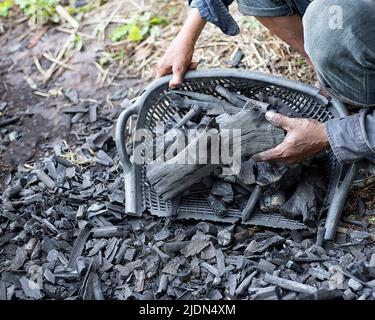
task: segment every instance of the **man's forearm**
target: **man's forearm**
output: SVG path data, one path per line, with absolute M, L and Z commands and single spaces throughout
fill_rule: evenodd
M 375 152 L 375 111 L 371 109 L 362 109 L 360 113 L 341 119 L 330 120 L 326 124 L 327 133 L 331 147 L 337 159 L 341 162 L 349 162 L 358 160 L 374 154 Z
M 183 39 L 185 43 L 189 45 L 194 46 L 200 35 L 206 23 L 206 22 L 201 16 L 197 8 L 192 8 L 189 13 L 186 21 L 183 26 L 178 35 L 178 38 Z

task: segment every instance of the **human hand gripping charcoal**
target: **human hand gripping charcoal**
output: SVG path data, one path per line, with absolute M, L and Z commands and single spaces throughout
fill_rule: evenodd
M 184 95 L 198 99 L 205 99 L 204 103 L 216 104 L 223 108 L 241 110 L 235 114 L 223 113 L 216 117 L 217 128 L 213 129 L 200 131 L 197 137 L 190 142 L 187 146 L 174 157 L 159 165 L 155 165 L 151 166 L 147 173 L 147 178 L 157 194 L 165 200 L 168 200 L 182 193 L 194 184 L 198 182 L 204 177 L 210 175 L 217 166 L 225 166 L 221 163 L 216 165 L 210 162 L 210 147 L 207 143 L 208 137 L 211 141 L 216 141 L 223 148 L 231 152 L 236 148 L 241 148 L 241 157 L 245 158 L 274 147 L 282 142 L 285 135 L 283 130 L 274 126 L 265 119 L 264 110 L 259 110 L 255 104 L 251 102 L 245 101 L 243 110 L 221 99 L 207 95 L 193 92 L 177 91 L 173 92 L 179 96 Z M 241 129 L 241 144 L 239 145 L 237 140 L 231 138 L 234 129 Z M 201 164 L 191 160 L 199 159 L 199 154 L 207 154 L 208 164 Z M 182 108 L 177 99 L 173 100 L 174 106 L 178 109 L 185 109 L 184 101 L 180 101 Z M 203 114 L 209 110 L 201 104 L 200 106 Z

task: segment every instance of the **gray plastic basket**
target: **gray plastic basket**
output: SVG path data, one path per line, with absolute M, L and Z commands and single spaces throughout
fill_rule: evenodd
M 126 212 L 128 215 L 139 216 L 146 210 L 157 216 L 175 216 L 182 219 L 210 220 L 227 223 L 235 223 L 239 221 L 242 213 L 238 210 L 231 209 L 226 217 L 222 218 L 216 216 L 209 207 L 201 193 L 192 193 L 179 199 L 165 202 L 160 199 L 150 186 L 146 178 L 146 165 L 137 165 L 132 163 L 126 150 L 126 122 L 133 115 L 137 115 L 137 119 L 135 129 L 152 129 L 157 121 L 168 121 L 178 111 L 169 105 L 169 99 L 166 94 L 171 77 L 167 76 L 150 84 L 142 93 L 133 106 L 123 111 L 118 120 L 116 131 L 116 142 L 124 172 Z M 181 89 L 217 95 L 215 88 L 218 84 L 224 85 L 230 90 L 238 92 L 251 98 L 255 98 L 256 93 L 262 92 L 267 95 L 280 97 L 285 104 L 303 116 L 313 118 L 321 122 L 334 118 L 347 116 L 348 112 L 342 103 L 335 99 L 329 101 L 319 93 L 319 89 L 299 82 L 264 74 L 237 70 L 209 70 L 207 71 L 192 71 L 187 73 Z M 326 169 L 329 176 L 329 188 L 325 202 L 325 208 L 329 209 L 326 227 L 331 228 L 336 226 L 351 183 L 356 170 L 354 165 L 348 170 L 339 165 L 332 155 Z M 279 214 L 273 214 L 256 212 L 247 223 L 271 227 L 295 229 L 305 228 L 306 226 L 293 220 L 285 219 Z M 326 239 L 333 238 L 327 232 Z M 135 141 L 133 148 L 137 146 Z M 327 226 L 328 222 L 332 226 Z

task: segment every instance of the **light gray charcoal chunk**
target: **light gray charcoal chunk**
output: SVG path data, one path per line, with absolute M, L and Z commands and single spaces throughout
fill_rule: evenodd
M 250 243 L 245 250 L 245 256 L 249 256 L 254 254 L 257 253 L 261 253 L 275 246 L 283 244 L 285 241 L 284 237 L 279 236 L 275 236 L 260 242 L 258 242 L 255 240 L 251 241 Z
M 213 259 L 216 255 L 216 251 L 215 248 L 211 242 L 206 248 L 202 250 L 200 254 L 201 258 L 201 259 L 205 260 L 209 260 Z
M 197 229 L 206 234 L 208 234 L 215 235 L 217 232 L 217 227 L 214 225 L 210 223 L 204 222 L 199 222 L 197 226 Z
M 370 260 L 369 267 L 375 267 L 375 253 L 373 253 Z
M 230 245 L 233 239 L 233 235 L 232 232 L 227 229 L 222 229 L 224 230 L 219 231 L 217 235 L 218 244 L 221 246 L 225 247 Z
M 170 232 L 169 229 L 165 228 L 161 229 L 158 233 L 154 234 L 154 237 L 155 241 L 161 241 L 165 240 L 170 236 Z
M 133 261 L 136 253 L 136 249 L 132 248 L 128 248 L 125 253 L 124 258 L 125 260 L 129 261 Z
M 275 276 L 266 273 L 264 279 L 264 281 L 278 287 L 286 289 L 292 291 L 303 293 L 314 293 L 318 290 L 315 287 L 297 282 L 296 281 L 288 280 Z
M 252 296 L 252 299 L 257 300 L 277 300 L 276 286 L 268 286 L 270 287 L 262 288 L 249 288 L 249 292 Z
M 254 170 L 254 166 L 255 164 L 253 160 L 249 160 L 245 161 L 242 161 L 241 165 L 241 169 L 240 172 L 237 177 L 239 181 L 246 185 L 250 185 L 254 184 L 256 179 L 255 177 Z
M 97 253 L 107 245 L 108 240 L 106 239 L 100 239 L 100 240 L 96 242 L 94 246 L 90 251 L 88 254 L 89 257 L 96 255 Z
M 325 280 L 329 279 L 331 274 L 327 271 L 321 268 L 310 267 L 308 271 L 311 276 L 320 280 Z
M 55 279 L 56 281 L 55 275 L 47 268 L 46 268 L 43 274 L 45 279 L 50 282 L 50 283 L 55 284 Z
M 247 290 L 251 283 L 251 282 L 257 273 L 257 271 L 254 271 L 245 278 L 243 280 L 239 285 L 235 291 L 235 295 L 237 296 L 241 296 L 245 294 Z
M 370 237 L 370 234 L 366 231 L 351 231 L 350 233 L 350 237 L 351 241 L 355 243 L 359 243 L 364 241 Z
M 348 290 L 345 290 L 343 294 L 343 298 L 346 300 L 353 300 L 356 296 L 356 294 L 350 289 L 346 289 Z
M 25 277 L 22 277 L 19 281 L 22 287 L 22 289 L 26 297 L 36 300 L 43 298 L 43 296 L 40 289 L 41 289 L 38 284 L 33 281 L 32 281 Z
M 182 250 L 181 248 L 181 253 L 187 258 L 191 256 L 193 256 L 199 253 L 211 243 L 209 241 L 197 240 L 192 240 L 188 242 L 188 243 Z
M 257 267 L 257 270 L 265 273 L 270 273 L 271 275 L 276 268 L 276 265 L 264 259 L 260 259 L 259 263 Z
M 143 260 L 139 259 L 133 262 L 129 262 L 123 266 L 121 265 L 117 265 L 113 268 L 119 272 L 120 277 L 125 278 L 129 276 L 134 270 L 142 266 L 142 261 Z
M 234 195 L 232 186 L 230 183 L 218 180 L 214 185 L 211 191 L 211 192 L 213 195 L 221 197 L 224 202 L 229 203 L 233 201 L 233 199 Z
M 349 279 L 348 285 L 352 290 L 356 292 L 356 291 L 360 291 L 363 287 L 363 285 L 357 281 L 353 279 Z

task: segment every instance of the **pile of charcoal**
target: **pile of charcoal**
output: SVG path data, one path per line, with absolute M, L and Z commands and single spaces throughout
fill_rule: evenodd
M 181 197 L 192 191 L 205 194 L 208 205 L 215 214 L 221 217 L 226 216 L 230 208 L 242 212 L 242 221 L 246 223 L 255 211 L 281 213 L 285 218 L 298 219 L 310 227 L 315 227 L 322 211 L 328 184 L 330 156 L 324 153 L 297 165 L 289 165 L 279 162 L 254 162 L 251 157 L 255 154 L 272 148 L 281 143 L 285 136 L 284 130 L 274 126 L 265 119 L 266 111 L 274 111 L 288 116 L 302 117 L 278 98 L 261 94 L 257 95 L 257 100 L 230 91 L 219 84 L 215 89 L 218 96 L 189 91 L 175 90 L 168 92 L 171 106 L 180 111 L 189 110 L 182 118 L 177 112 L 167 123 L 164 129 L 164 140 L 155 139 L 155 161 L 148 164 L 147 177 L 154 191 L 164 200 Z M 220 162 L 223 150 L 230 154 L 236 153 L 235 148 L 239 150 L 238 169 L 234 174 L 229 166 L 234 164 Z M 233 136 L 234 130 L 240 133 L 240 141 Z M 205 163 L 199 163 L 200 158 L 208 161 Z M 181 147 L 181 143 L 186 143 L 186 147 Z M 213 159 L 215 153 L 220 155 Z M 210 139 L 211 143 L 205 143 Z
M 316 234 L 309 230 L 287 230 L 215 224 L 204 222 L 176 222 L 173 217 L 163 218 L 152 216 L 146 212 L 142 217 L 127 216 L 124 212 L 124 190 L 122 172 L 113 139 L 113 130 L 120 108 L 97 109 L 97 117 L 94 109 L 83 107 L 78 102 L 67 113 L 71 118 L 72 143 L 62 141 L 40 146 L 40 160 L 20 165 L 4 179 L 6 187 L 1 197 L 0 224 L 0 299 L 65 299 L 70 300 L 85 299 L 226 299 L 349 299 L 375 299 L 375 261 L 374 230 L 365 227 L 354 230 L 340 226 L 335 242 L 322 242 L 322 232 Z

